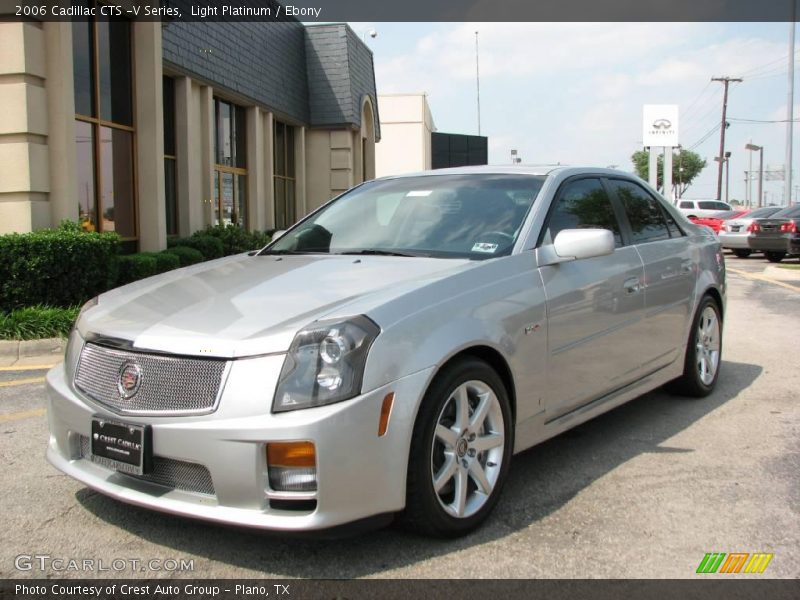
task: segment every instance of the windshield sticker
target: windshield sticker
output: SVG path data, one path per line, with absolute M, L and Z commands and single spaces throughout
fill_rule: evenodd
M 481 242 L 473 244 L 472 251 L 473 252 L 494 253 L 498 248 L 498 244 L 494 243 L 486 243 Z
M 411 190 L 413 191 L 409 191 L 406 195 L 408 197 L 426 197 L 431 195 L 432 194 L 432 190 Z

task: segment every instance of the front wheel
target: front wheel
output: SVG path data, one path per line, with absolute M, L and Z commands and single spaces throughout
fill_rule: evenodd
M 733 252 L 736 257 L 741 258 L 746 258 L 750 256 L 752 252 L 750 249 L 734 249 Z
M 683 375 L 666 385 L 668 391 L 682 395 L 696 397 L 705 397 L 712 392 L 718 379 L 721 362 L 722 346 L 722 323 L 720 309 L 716 301 L 711 296 L 705 296 L 698 307 L 687 344 Z
M 782 251 L 765 251 L 765 255 L 768 261 L 773 263 L 777 263 L 781 262 L 786 255 L 786 252 Z
M 420 533 L 441 537 L 453 537 L 466 534 L 479 526 L 487 517 L 496 504 L 506 478 L 513 449 L 513 426 L 508 394 L 503 383 L 495 371 L 485 362 L 471 358 L 449 365 L 435 378 L 424 398 L 415 424 L 409 456 L 406 508 L 400 523 Z

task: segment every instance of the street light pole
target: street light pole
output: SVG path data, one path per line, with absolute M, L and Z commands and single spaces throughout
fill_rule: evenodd
M 763 196 L 762 198 L 763 190 L 763 146 L 756 145 L 751 143 L 745 144 L 745 149 L 751 151 L 751 157 L 752 155 L 752 151 L 759 151 L 759 169 L 758 192 L 758 200 L 757 205 L 759 208 L 762 206 Z
M 725 191 L 726 189 L 725 195 L 725 199 L 726 203 L 729 203 L 729 164 L 731 152 L 725 152 Z

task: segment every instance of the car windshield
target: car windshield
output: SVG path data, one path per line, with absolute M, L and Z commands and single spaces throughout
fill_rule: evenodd
M 715 216 L 715 218 L 723 220 L 728 219 L 737 215 L 739 215 L 743 212 L 740 210 L 729 210 L 719 214 Z
M 524 220 L 543 184 L 544 177 L 527 175 L 483 174 L 450 174 L 398 178 L 369 182 L 345 194 L 294 227 L 261 253 L 268 254 L 320 253 L 329 254 L 379 254 L 383 255 L 483 259 L 510 254 L 520 233 Z

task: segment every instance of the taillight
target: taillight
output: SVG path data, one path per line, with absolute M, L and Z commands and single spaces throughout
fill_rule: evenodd
M 758 232 L 759 230 L 759 226 L 756 222 L 752 222 L 748 227 L 747 231 L 752 233 L 753 232 Z
M 784 233 L 798 233 L 797 223 L 792 220 L 785 223 L 780 226 L 780 231 Z

